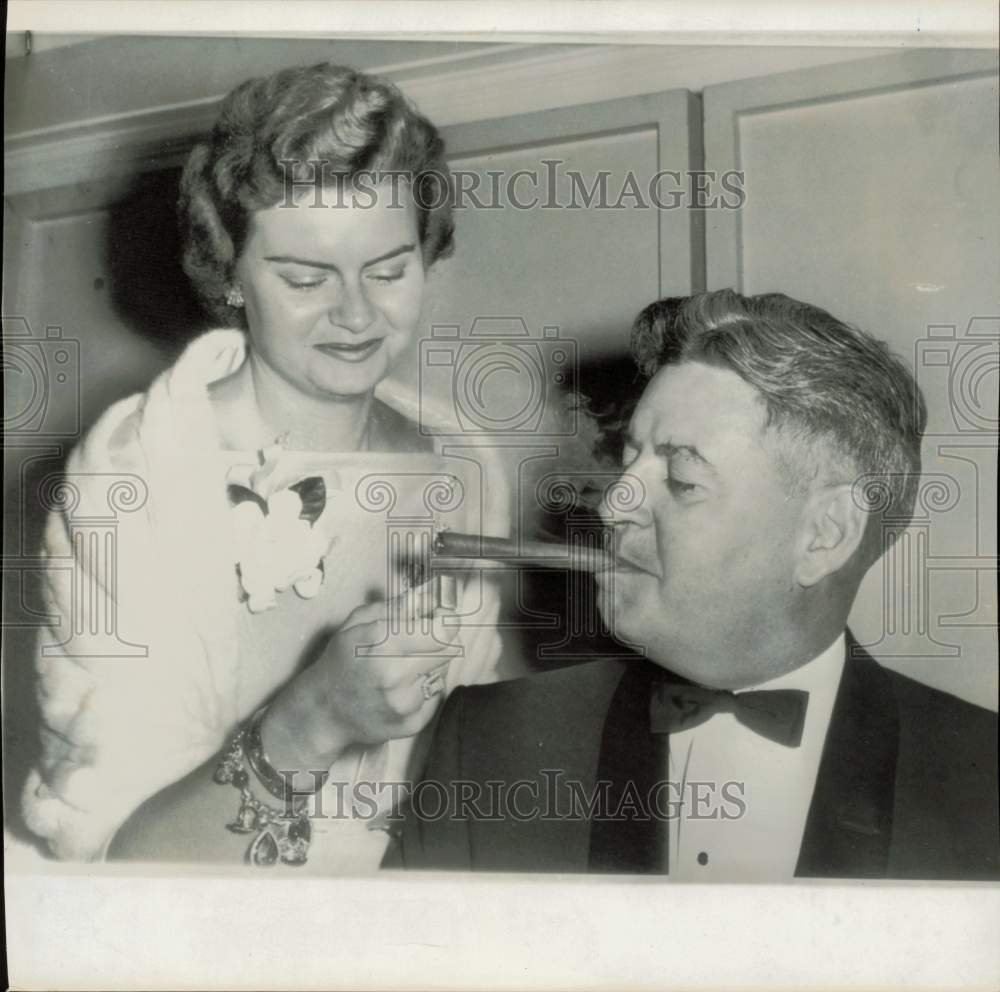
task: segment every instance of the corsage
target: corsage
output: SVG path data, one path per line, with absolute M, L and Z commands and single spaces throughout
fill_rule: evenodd
M 324 558 L 337 541 L 316 524 L 327 506 L 327 487 L 323 475 L 312 475 L 293 481 L 288 476 L 288 464 L 281 444 L 277 443 L 259 451 L 257 466 L 239 465 L 230 470 L 227 480 L 227 493 L 235 516 L 236 572 L 249 609 L 254 614 L 277 606 L 276 594 L 291 588 L 302 598 L 316 597 L 324 578 Z

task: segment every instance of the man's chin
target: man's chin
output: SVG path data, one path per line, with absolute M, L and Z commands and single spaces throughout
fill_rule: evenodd
M 610 596 L 610 590 L 602 589 L 598 601 L 598 608 L 602 619 L 609 632 L 617 639 L 630 644 L 642 646 L 637 635 L 641 634 L 642 625 L 634 622 L 635 610 L 628 600 L 620 594 L 614 596 Z

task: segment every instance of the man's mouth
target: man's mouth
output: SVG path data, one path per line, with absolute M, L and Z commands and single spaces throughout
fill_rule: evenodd
M 637 564 L 627 557 L 616 555 L 603 570 L 597 573 L 597 578 L 606 577 L 610 574 L 621 575 L 639 575 L 639 574 L 655 576 L 651 570 Z
M 316 349 L 326 354 L 348 362 L 357 363 L 362 362 L 375 353 L 382 344 L 383 338 L 377 338 L 359 344 L 341 343 L 325 343 L 315 345 Z

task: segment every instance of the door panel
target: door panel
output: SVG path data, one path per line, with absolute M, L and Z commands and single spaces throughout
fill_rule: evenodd
M 456 253 L 434 270 L 423 338 L 429 338 L 435 324 L 456 325 L 464 339 L 476 317 L 516 317 L 524 320 L 530 334 L 540 336 L 543 326 L 558 327 L 561 336 L 576 342 L 582 361 L 627 351 L 629 326 L 639 308 L 661 295 L 689 292 L 701 283 L 703 250 L 700 216 L 679 204 L 673 209 L 657 209 L 648 193 L 651 181 L 658 171 L 700 168 L 700 104 L 683 90 L 446 128 L 445 132 L 451 169 L 476 175 L 463 181 L 476 189 L 474 196 L 462 196 L 456 215 Z M 416 383 L 418 354 L 415 350 L 399 375 Z M 657 188 L 662 203 L 668 201 L 673 182 L 665 178 Z M 639 197 L 624 190 L 633 181 Z M 500 180 L 490 180 L 488 172 L 500 173 Z

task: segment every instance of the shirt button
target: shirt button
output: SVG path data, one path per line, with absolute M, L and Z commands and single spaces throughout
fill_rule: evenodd
M 697 855 L 697 860 L 699 864 L 703 866 L 707 864 L 709 859 L 707 853 L 703 851 Z

